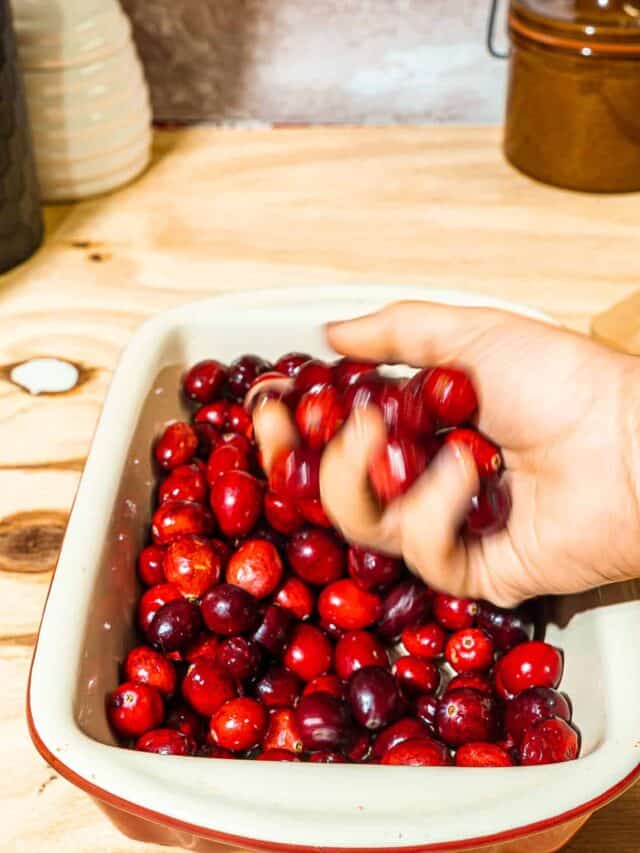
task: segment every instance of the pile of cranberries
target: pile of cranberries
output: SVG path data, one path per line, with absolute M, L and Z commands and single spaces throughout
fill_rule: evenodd
M 227 367 L 212 359 L 195 364 L 183 378 L 183 394 L 194 403 L 192 422 L 170 422 L 153 448 L 161 475 L 151 527 L 151 541 L 138 556 L 138 576 L 145 589 L 138 603 L 137 624 L 142 643 L 131 650 L 122 664 L 122 683 L 108 696 L 107 711 L 112 728 L 124 743 L 144 752 L 263 760 L 477 767 L 548 764 L 577 758 L 580 736 L 571 723 L 571 706 L 558 688 L 564 665 L 560 650 L 532 638 L 533 624 L 525 611 L 505 611 L 486 602 L 456 598 L 429 590 L 399 559 L 348 544 L 333 530 L 319 499 L 318 472 L 321 453 L 356 405 L 378 405 L 388 430 L 387 445 L 370 467 L 371 487 L 382 503 L 394 500 L 414 482 L 444 442 L 463 441 L 474 455 L 482 485 L 466 519 L 466 535 L 484 535 L 504 525 L 511 503 L 501 478 L 501 450 L 472 427 L 478 399 L 466 374 L 449 366 L 424 370 L 405 381 L 383 377 L 374 364 L 345 358 L 331 365 L 293 352 L 272 365 L 257 356 L 245 355 Z M 302 439 L 298 447 L 277 457 L 267 481 L 255 443 L 249 409 L 257 394 L 276 395 L 290 407 Z

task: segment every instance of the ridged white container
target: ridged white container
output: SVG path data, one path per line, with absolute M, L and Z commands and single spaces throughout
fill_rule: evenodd
M 117 188 L 139 174 L 149 162 L 151 137 L 151 114 L 146 83 L 132 40 L 129 22 L 116 0 L 12 0 L 18 49 L 31 120 L 36 161 L 43 200 L 51 202 L 80 199 Z

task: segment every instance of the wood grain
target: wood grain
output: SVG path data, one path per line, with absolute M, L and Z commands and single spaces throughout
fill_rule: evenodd
M 46 594 L 53 559 L 114 364 L 134 329 L 149 315 L 179 303 L 223 291 L 332 282 L 411 282 L 481 291 L 529 303 L 586 332 L 591 316 L 631 294 L 640 279 L 640 255 L 637 251 L 638 196 L 590 197 L 561 192 L 534 183 L 508 168 L 499 152 L 499 132 L 492 129 L 321 129 L 250 131 L 200 129 L 157 133 L 153 165 L 140 180 L 115 195 L 47 211 L 48 240 L 33 260 L 0 279 L 0 366 L 48 355 L 80 364 L 87 370 L 86 381 L 69 393 L 32 396 L 0 374 L 0 732 L 0 851 L 149 851 L 162 849 L 132 843 L 121 837 L 85 796 L 56 776 L 37 755 L 28 738 L 24 720 L 24 693 L 32 645 Z M 568 848 L 573 853 L 638 853 L 639 787 L 593 819 Z

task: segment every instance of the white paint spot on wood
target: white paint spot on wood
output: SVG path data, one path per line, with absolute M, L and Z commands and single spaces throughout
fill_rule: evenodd
M 53 358 L 34 358 L 17 365 L 12 370 L 10 376 L 11 381 L 23 388 L 31 394 L 36 395 L 43 393 L 63 393 L 72 389 L 77 384 L 79 377 L 79 372 L 75 365 L 65 361 Z

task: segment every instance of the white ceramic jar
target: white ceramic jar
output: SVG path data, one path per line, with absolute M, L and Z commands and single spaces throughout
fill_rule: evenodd
M 43 200 L 51 202 L 79 199 L 114 189 L 132 179 L 144 169 L 150 159 L 151 117 L 147 87 L 132 40 L 129 22 L 116 0 L 12 0 L 18 49 L 31 121 L 36 161 Z

